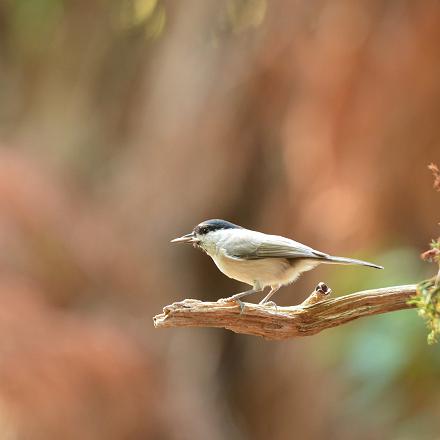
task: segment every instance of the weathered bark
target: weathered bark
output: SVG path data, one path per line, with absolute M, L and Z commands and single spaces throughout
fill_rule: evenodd
M 215 327 L 224 328 L 235 332 L 263 337 L 267 339 L 278 340 L 311 335 L 318 333 L 325 329 L 341 325 L 362 317 L 416 307 L 408 303 L 409 299 L 416 294 L 416 285 L 395 286 L 358 292 L 337 298 L 325 299 L 331 293 L 326 289 L 321 289 L 324 284 L 320 283 L 312 294 L 301 305 L 284 307 L 246 303 L 242 313 L 239 305 L 235 301 L 221 300 L 214 302 L 205 302 L 193 299 L 188 299 L 166 306 L 161 314 L 153 317 L 155 328 L 174 327 Z

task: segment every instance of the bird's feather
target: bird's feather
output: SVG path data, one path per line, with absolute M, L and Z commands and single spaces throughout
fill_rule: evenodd
M 228 239 L 227 248 L 227 253 L 230 257 L 239 259 L 250 260 L 272 258 L 284 258 L 288 259 L 305 258 L 319 259 L 329 257 L 324 253 L 315 250 L 298 242 L 279 236 L 263 234 L 259 235 L 258 240 L 253 239 L 251 235 L 245 240 L 241 237 L 232 237 Z M 245 229 L 242 233 L 244 235 Z

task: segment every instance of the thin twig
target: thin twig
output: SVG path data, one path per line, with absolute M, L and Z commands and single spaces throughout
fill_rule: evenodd
M 213 327 L 224 328 L 239 333 L 258 336 L 273 340 L 279 340 L 315 334 L 329 328 L 341 325 L 362 317 L 411 308 L 416 306 L 407 303 L 409 299 L 416 294 L 416 285 L 395 286 L 358 292 L 337 298 L 327 299 L 328 291 L 320 291 L 321 282 L 312 294 L 301 305 L 286 307 L 245 303 L 244 311 L 240 314 L 240 307 L 232 301 L 205 302 L 193 299 L 188 299 L 166 306 L 161 313 L 153 318 L 155 328 L 174 327 Z

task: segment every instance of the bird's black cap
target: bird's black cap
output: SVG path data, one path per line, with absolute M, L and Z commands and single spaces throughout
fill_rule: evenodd
M 226 229 L 239 229 L 243 227 L 224 220 L 218 219 L 205 220 L 194 228 L 194 233 L 201 235 L 203 235 L 213 231 L 221 230 Z

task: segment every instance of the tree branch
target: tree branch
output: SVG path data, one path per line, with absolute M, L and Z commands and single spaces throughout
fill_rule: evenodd
M 416 307 L 408 303 L 409 299 L 416 294 L 416 285 L 407 285 L 368 290 L 332 299 L 326 299 L 331 291 L 321 282 L 312 294 L 299 306 L 281 307 L 270 304 L 263 305 L 248 303 L 244 303 L 244 309 L 242 313 L 240 307 L 236 302 L 227 299 L 216 302 L 205 302 L 193 299 L 188 299 L 166 306 L 161 313 L 153 318 L 155 328 L 174 327 L 213 327 L 224 328 L 239 333 L 258 336 L 273 340 L 279 340 L 316 334 L 328 328 L 338 326 L 362 317 Z

